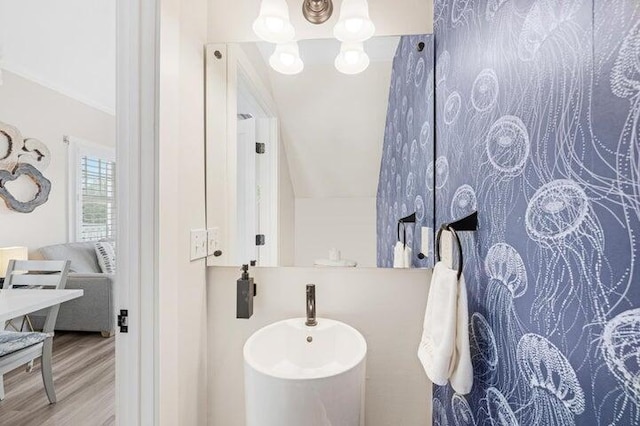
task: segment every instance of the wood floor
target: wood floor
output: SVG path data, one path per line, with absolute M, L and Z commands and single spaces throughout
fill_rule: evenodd
M 77 333 L 55 332 L 53 356 L 53 375 L 58 403 L 49 405 L 44 389 L 41 376 L 39 359 L 35 364 L 32 372 L 28 373 L 21 367 L 4 376 L 6 399 L 0 402 L 0 426 L 98 426 L 115 424 L 115 338 L 104 338 L 98 333 Z

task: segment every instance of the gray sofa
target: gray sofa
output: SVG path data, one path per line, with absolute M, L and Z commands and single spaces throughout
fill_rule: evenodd
M 65 303 L 61 305 L 55 327 L 56 330 L 73 331 L 101 332 L 104 337 L 112 337 L 115 332 L 115 276 L 102 273 L 97 259 L 93 242 L 85 242 L 54 245 L 41 248 L 40 253 L 45 260 L 71 260 L 71 265 L 66 285 L 66 289 L 84 289 L 84 296 Z M 35 327 L 40 327 L 46 314 L 35 313 L 31 316 Z

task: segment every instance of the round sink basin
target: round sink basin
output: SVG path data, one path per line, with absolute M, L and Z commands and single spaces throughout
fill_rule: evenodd
M 356 329 L 338 321 L 320 318 L 316 327 L 306 327 L 304 318 L 281 321 L 260 329 L 249 338 L 244 346 L 246 414 L 248 426 L 290 426 L 311 425 L 326 426 L 330 425 L 353 426 L 363 425 L 365 367 L 367 347 L 365 339 Z

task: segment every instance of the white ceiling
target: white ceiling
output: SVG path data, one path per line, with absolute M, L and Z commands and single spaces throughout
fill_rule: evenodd
M 107 112 L 113 114 L 115 110 L 116 38 L 116 2 L 112 0 L 0 0 L 0 51 L 3 57 L 3 68 Z
M 433 0 L 369 0 L 370 16 L 376 27 L 376 35 L 381 36 L 433 33 Z M 259 41 L 252 30 L 252 23 L 259 13 L 260 0 L 209 0 L 209 42 L 255 42 Z M 302 15 L 302 0 L 287 0 L 291 19 L 296 31 L 297 40 L 310 39 L 324 39 L 333 37 L 333 28 L 338 19 L 341 0 L 334 0 L 334 14 L 329 21 L 321 25 L 314 25 L 307 22 Z
M 300 42 L 301 55 L 305 61 L 305 70 L 297 76 L 287 76 L 270 71 L 272 90 L 278 109 L 282 134 L 284 138 L 295 195 L 299 198 L 332 198 L 375 197 L 381 158 L 393 58 L 399 37 L 376 38 L 367 43 L 366 49 L 375 59 L 367 70 L 360 75 L 348 76 L 337 71 L 333 64 L 339 45 L 333 40 Z M 270 51 L 266 49 L 264 55 L 270 55 Z

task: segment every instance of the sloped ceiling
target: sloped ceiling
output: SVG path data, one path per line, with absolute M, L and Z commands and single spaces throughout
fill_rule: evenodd
M 300 42 L 301 55 L 305 63 L 305 70 L 297 76 L 285 76 L 270 70 L 270 76 L 274 98 L 278 107 L 282 135 L 285 143 L 295 195 L 299 198 L 330 198 L 375 197 L 383 143 L 393 57 L 399 41 L 399 37 L 378 37 L 367 42 L 365 47 L 372 60 L 370 67 L 362 74 L 350 76 L 339 73 L 332 64 L 340 45 L 335 39 Z M 259 44 L 264 58 L 271 54 L 272 47 Z
M 112 0 L 0 0 L 0 50 L 3 68 L 109 113 L 113 114 L 115 110 L 116 40 L 116 2 Z
M 381 36 L 433 33 L 433 0 L 369 0 L 370 16 L 376 26 L 376 35 Z M 209 0 L 209 42 L 255 42 L 259 41 L 252 30 L 252 23 L 259 13 L 260 0 Z M 314 25 L 307 22 L 302 15 L 302 0 L 288 0 L 291 20 L 296 30 L 296 36 L 297 40 L 312 39 L 323 39 L 333 37 L 333 28 L 338 19 L 341 0 L 334 0 L 334 14 L 329 21 L 321 25 Z

